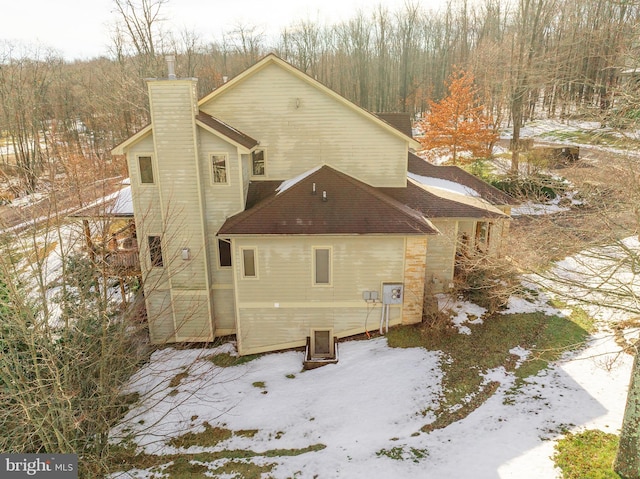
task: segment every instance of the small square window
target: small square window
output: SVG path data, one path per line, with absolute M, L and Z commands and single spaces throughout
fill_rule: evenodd
M 212 179 L 215 184 L 227 183 L 228 179 L 227 174 L 227 159 L 226 155 L 212 155 Z
M 163 267 L 163 257 L 162 253 L 161 240 L 160 236 L 149 236 L 148 240 L 150 259 L 152 267 Z
M 265 150 L 256 150 L 251 153 L 252 167 L 252 176 L 265 176 Z
M 152 158 L 149 156 L 139 156 L 138 159 L 140 175 L 140 182 L 143 184 L 153 184 L 154 182 L 152 162 Z

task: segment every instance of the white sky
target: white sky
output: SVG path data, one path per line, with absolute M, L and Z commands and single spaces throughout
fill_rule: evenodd
M 376 5 L 385 5 L 392 13 L 404 7 L 406 0 L 171 0 L 164 7 L 165 17 L 170 21 L 169 30 L 180 31 L 186 28 L 200 34 L 204 41 L 212 41 L 220 38 L 222 33 L 231 29 L 237 24 L 261 26 L 267 34 L 274 34 L 297 20 L 309 19 L 323 23 L 332 23 L 351 18 L 359 9 L 368 14 Z M 113 0 L 3 0 L 0 4 L 0 40 L 32 44 L 39 44 L 56 49 L 68 60 L 87 58 L 108 54 L 110 43 L 110 24 L 114 23 Z M 419 0 L 426 11 L 442 4 L 445 0 Z

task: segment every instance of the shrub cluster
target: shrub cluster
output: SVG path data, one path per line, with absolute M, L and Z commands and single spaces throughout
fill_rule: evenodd
M 510 263 L 503 259 L 483 255 L 478 257 L 459 257 L 456 263 L 456 279 L 455 284 L 456 292 L 466 300 L 485 308 L 490 313 L 495 312 L 506 306 L 507 302 L 518 286 L 516 271 Z
M 508 177 L 491 180 L 491 184 L 497 188 L 508 193 L 512 196 L 516 198 L 540 200 L 542 199 L 549 200 L 553 199 L 561 195 L 566 191 L 567 187 L 566 183 L 562 180 L 542 173 L 537 173 L 532 175 L 513 177 Z

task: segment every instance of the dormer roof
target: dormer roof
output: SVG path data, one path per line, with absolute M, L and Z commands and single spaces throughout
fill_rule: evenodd
M 252 150 L 259 142 L 246 134 L 226 123 L 204 112 L 199 111 L 195 118 L 197 125 L 207 130 L 231 143 L 248 151 Z M 153 128 L 151 124 L 146 126 L 138 132 L 123 142 L 112 149 L 112 154 L 117 155 L 121 155 L 125 153 L 126 149 L 153 133 Z

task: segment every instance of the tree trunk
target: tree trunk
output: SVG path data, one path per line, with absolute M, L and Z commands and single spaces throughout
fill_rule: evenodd
M 514 95 L 511 108 L 513 127 L 513 133 L 510 147 L 512 151 L 512 155 L 510 173 L 512 176 L 517 177 L 519 173 L 519 157 L 521 140 L 520 137 L 520 132 L 522 124 L 522 98 L 525 92 L 518 90 Z
M 640 479 L 640 364 L 638 358 L 637 346 L 626 403 L 619 446 L 614 464 L 614 470 L 623 479 Z

